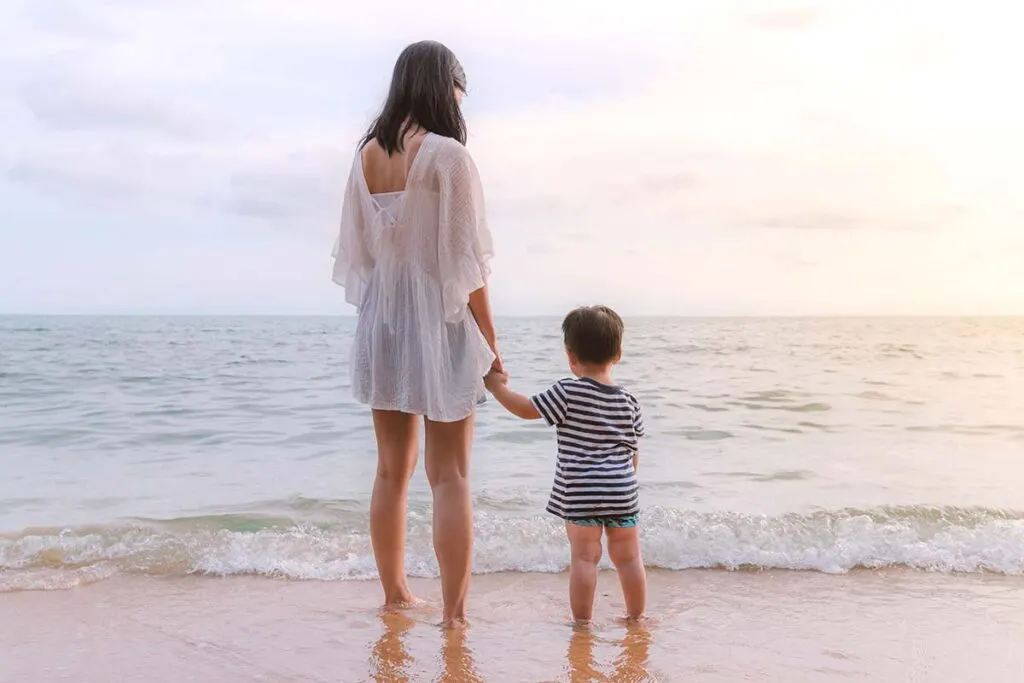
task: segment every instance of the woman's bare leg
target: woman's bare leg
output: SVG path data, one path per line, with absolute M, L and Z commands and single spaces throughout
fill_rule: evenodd
M 472 505 L 469 483 L 469 461 L 473 430 L 473 416 L 453 423 L 426 421 L 426 472 L 433 496 L 433 541 L 441 576 L 444 623 L 449 626 L 456 626 L 465 621 L 465 604 L 471 573 L 473 534 Z
M 646 573 L 641 554 L 638 527 L 629 528 L 607 528 L 607 532 L 609 556 L 617 571 L 624 598 L 628 620 L 639 620 L 644 615 L 646 600 Z
M 599 526 L 583 526 L 567 522 L 566 529 L 571 548 L 570 587 L 570 603 L 573 619 L 579 624 L 591 621 L 598 576 L 598 567 L 602 554 L 601 542 L 603 529 Z
M 409 482 L 415 469 L 418 452 L 418 416 L 399 412 L 374 410 L 373 419 L 378 451 L 378 463 L 371 501 L 370 526 L 373 550 L 385 598 L 385 605 L 398 605 L 412 601 L 413 597 L 409 589 L 405 569 L 406 516 Z

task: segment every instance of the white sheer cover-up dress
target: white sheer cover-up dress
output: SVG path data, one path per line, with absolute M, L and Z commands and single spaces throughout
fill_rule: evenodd
M 361 150 L 356 152 L 345 192 L 340 231 L 333 252 L 333 281 L 345 288 L 346 301 L 358 308 L 358 320 L 349 363 L 354 399 L 372 408 L 422 415 L 435 422 L 455 422 L 470 416 L 485 397 L 483 381 L 495 358 L 468 307 L 469 294 L 485 285 L 493 252 L 491 236 L 486 222 L 482 188 L 476 167 L 466 148 L 455 140 L 428 132 L 412 161 L 404 191 L 371 195 L 363 171 Z

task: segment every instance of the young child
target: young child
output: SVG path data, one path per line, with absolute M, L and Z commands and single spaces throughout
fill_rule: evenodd
M 560 380 L 548 389 L 530 398 L 510 390 L 507 375 L 491 371 L 484 382 L 497 401 L 512 414 L 527 420 L 543 419 L 548 425 L 556 427 L 558 450 L 554 484 L 546 510 L 564 520 L 571 548 L 570 603 L 574 620 L 585 623 L 591 619 L 597 580 L 597 567 L 602 554 L 602 534 L 607 535 L 609 557 L 617 570 L 626 605 L 627 619 L 640 620 L 645 610 L 646 576 L 639 545 L 637 468 L 639 439 L 645 432 L 639 404 L 631 394 L 614 383 L 610 371 L 620 359 L 624 322 L 608 307 L 598 306 L 575 309 L 564 318 L 562 328 L 569 366 L 575 378 Z

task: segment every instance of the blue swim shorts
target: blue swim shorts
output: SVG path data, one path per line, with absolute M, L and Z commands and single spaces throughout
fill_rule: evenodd
M 568 522 L 579 526 L 613 528 L 630 528 L 638 526 L 639 515 L 595 517 L 567 520 Z

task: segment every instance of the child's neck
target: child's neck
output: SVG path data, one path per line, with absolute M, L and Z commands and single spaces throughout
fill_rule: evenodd
M 615 386 L 615 383 L 612 377 L 612 364 L 606 365 L 581 365 L 576 368 L 577 377 L 590 379 L 604 385 Z

